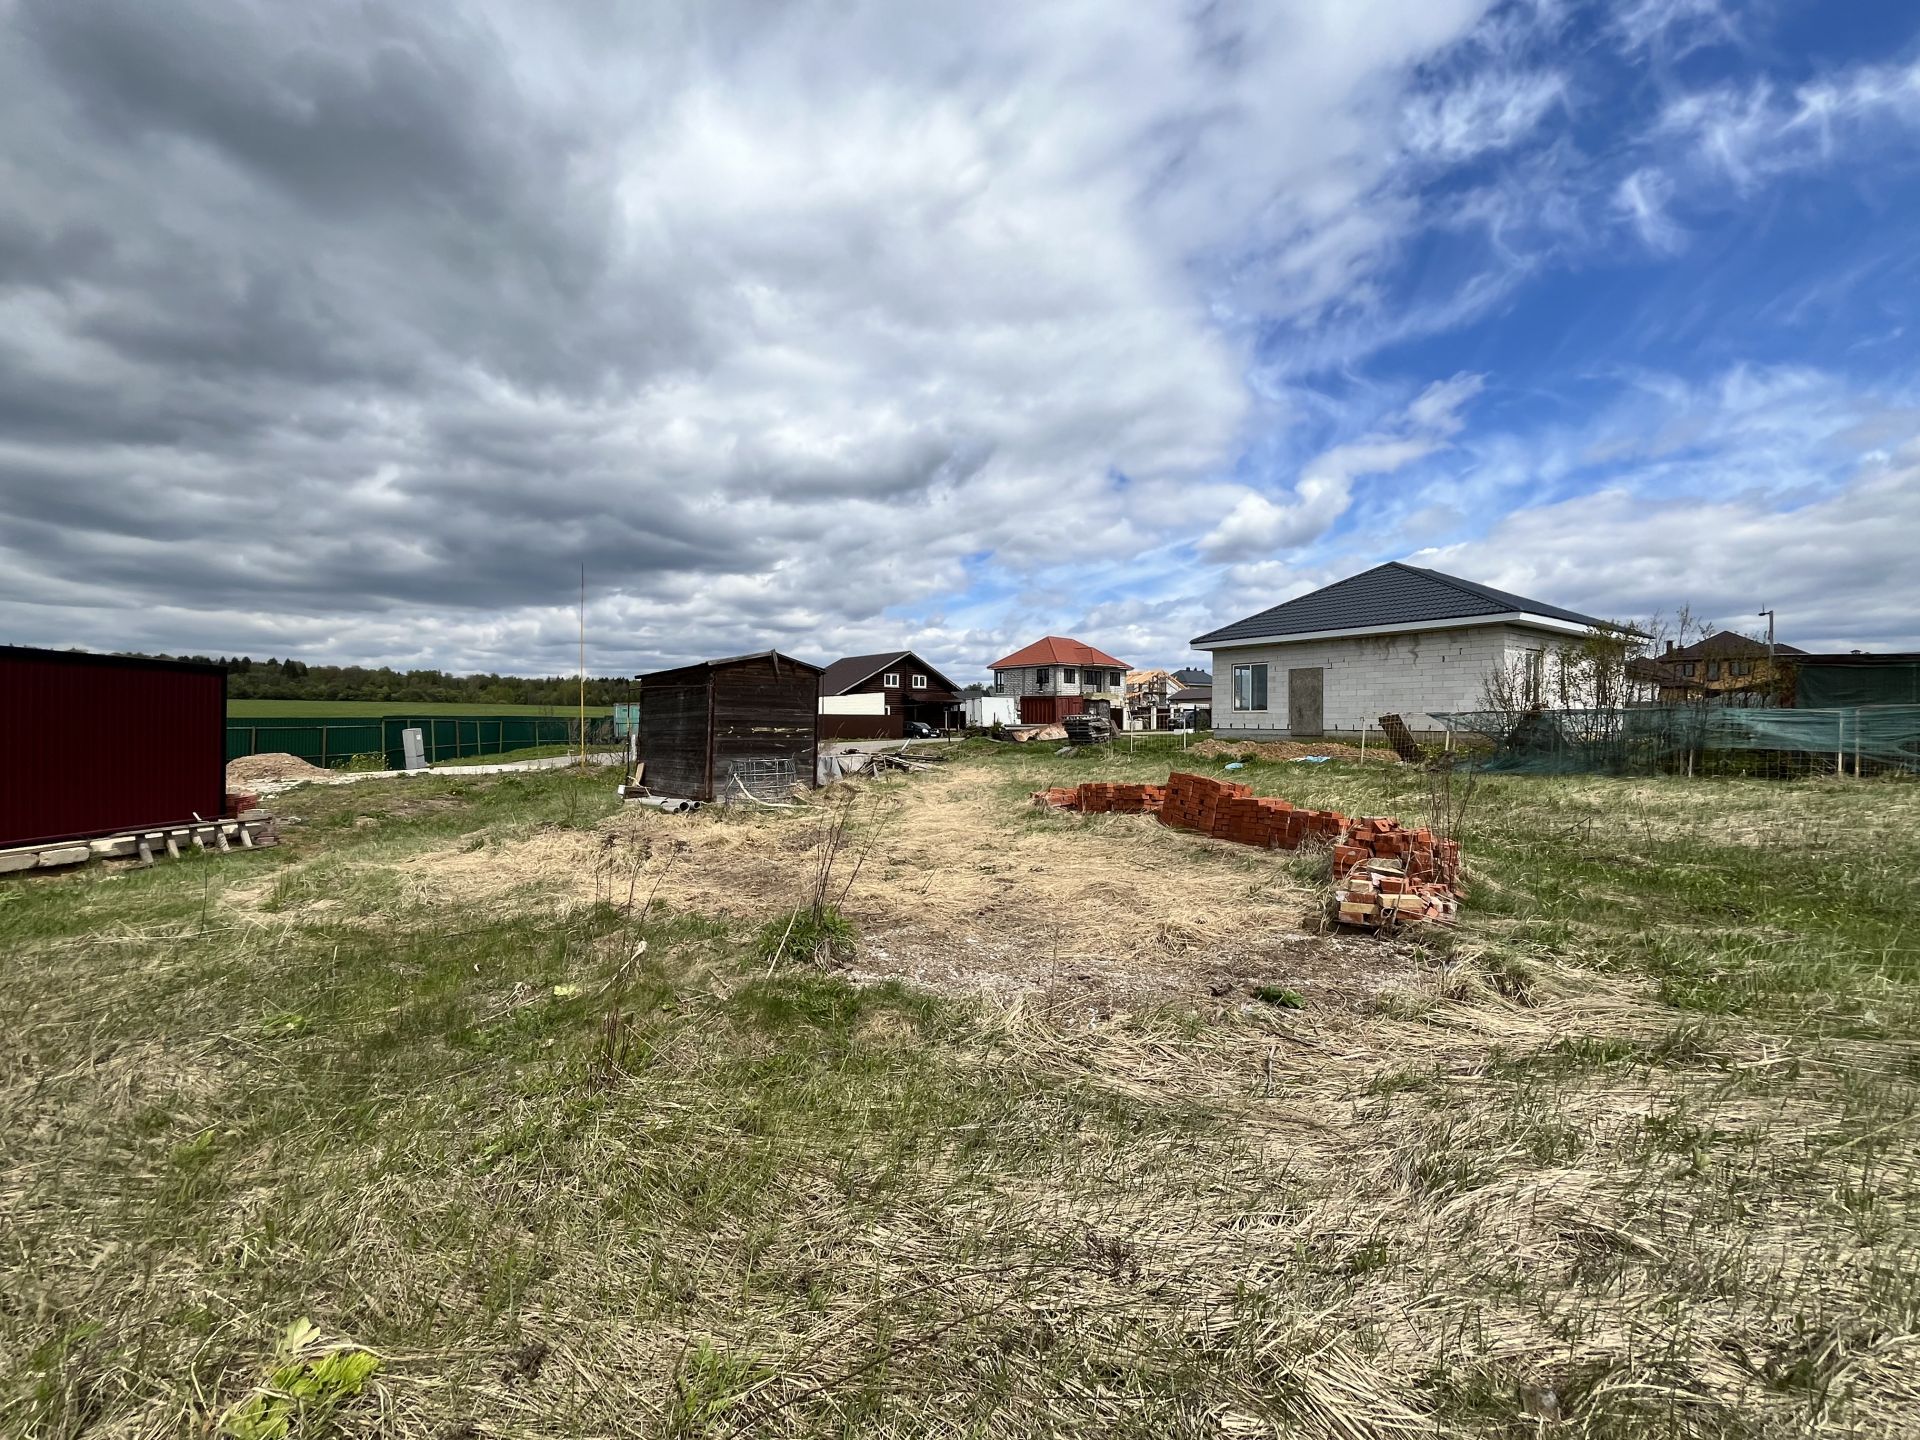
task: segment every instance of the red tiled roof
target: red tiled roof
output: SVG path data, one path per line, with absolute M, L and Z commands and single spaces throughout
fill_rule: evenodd
M 993 663 L 989 668 L 993 670 L 1044 665 L 1092 666 L 1126 670 L 1131 668 L 1127 663 L 1074 639 L 1054 636 L 1048 636 Z

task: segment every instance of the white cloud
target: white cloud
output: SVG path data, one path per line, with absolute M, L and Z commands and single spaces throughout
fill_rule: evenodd
M 605 669 L 633 668 L 773 643 L 814 655 L 932 635 L 962 670 L 1008 637 L 937 614 L 982 577 L 1043 589 L 1070 545 L 1113 566 L 1164 543 L 1213 494 L 1254 417 L 1241 326 L 1347 309 L 1422 217 L 1399 180 L 1397 130 L 1410 74 L 1472 29 L 1485 0 L 1168 9 L 996 4 L 911 12 L 891 4 L 540 9 L 486 3 L 299 19 L 241 0 L 190 0 L 165 17 L 134 3 L 21 0 L 0 65 L 0 159 L 14 203 L 0 222 L 10 322 L 0 332 L 0 624 L 20 640 L 561 668 L 572 575 L 587 561 Z
M 1551 108 L 1565 101 L 1567 86 L 1564 76 L 1550 71 L 1511 73 L 1481 70 L 1450 90 L 1417 98 L 1408 105 L 1405 116 L 1406 141 L 1413 153 L 1453 161 L 1511 147 L 1535 130 Z
M 1764 80 L 1745 86 L 1728 85 L 1681 95 L 1664 108 L 1651 136 L 1655 143 L 1679 148 L 1679 160 L 1707 173 L 1717 173 L 1741 189 L 1773 176 L 1827 162 L 1872 141 L 1884 130 L 1904 131 L 1920 125 L 1920 61 L 1905 65 L 1865 65 L 1846 68 L 1785 93 Z
M 1658 168 L 1646 167 L 1635 171 L 1619 182 L 1614 195 L 1614 209 L 1627 219 L 1648 249 L 1663 253 L 1675 253 L 1685 245 L 1685 230 L 1667 214 L 1673 191 L 1672 181 Z
M 1740 34 L 1732 16 L 1719 0 L 1639 0 L 1621 7 L 1613 18 L 1613 29 L 1628 51 L 1655 50 L 1674 58 L 1705 45 L 1735 41 Z
M 1920 396 L 1861 394 L 1836 377 L 1806 368 L 1736 366 L 1701 384 L 1657 374 L 1639 375 L 1618 400 L 1572 429 L 1501 439 L 1497 458 L 1471 449 L 1462 463 L 1505 473 L 1509 489 L 1480 496 L 1483 507 L 1515 506 L 1475 538 L 1423 549 L 1412 558 L 1418 562 L 1602 616 L 1643 619 L 1681 606 L 1729 625 L 1770 604 L 1779 607 L 1783 639 L 1806 648 L 1914 648 L 1920 641 L 1910 596 L 1920 592 L 1920 564 L 1910 540 L 1920 529 Z M 1584 493 L 1546 503 L 1528 503 L 1542 475 L 1578 476 Z
M 1329 449 L 1306 464 L 1289 491 L 1277 498 L 1249 489 L 1242 493 L 1230 512 L 1197 545 L 1202 554 L 1216 561 L 1243 560 L 1272 552 L 1296 549 L 1325 535 L 1349 509 L 1354 481 L 1362 477 L 1393 473 L 1436 452 L 1463 425 L 1458 410 L 1482 390 L 1483 376 L 1462 374 L 1429 386 L 1407 406 L 1398 423 L 1404 434 L 1377 433 Z

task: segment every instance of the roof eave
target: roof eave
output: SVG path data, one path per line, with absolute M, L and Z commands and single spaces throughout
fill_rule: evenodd
M 1208 650 L 1302 643 L 1312 641 L 1466 628 L 1490 624 L 1510 624 L 1570 635 L 1584 636 L 1600 626 L 1573 622 L 1525 611 L 1511 611 L 1487 614 L 1467 615 L 1425 621 L 1399 622 L 1373 626 L 1341 627 L 1285 634 L 1227 638 L 1216 638 L 1218 631 L 1190 640 L 1191 649 Z M 1628 629 L 1623 634 L 1644 638 L 1639 632 Z

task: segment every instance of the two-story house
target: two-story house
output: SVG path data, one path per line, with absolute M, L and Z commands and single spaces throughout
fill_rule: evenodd
M 1772 663 L 1804 655 L 1804 651 L 1784 643 L 1769 644 L 1731 631 L 1720 631 L 1685 647 L 1668 643 L 1663 653 L 1653 659 L 1666 672 L 1659 689 L 1660 699 L 1667 704 L 1703 697 L 1720 701 L 1740 703 L 1762 703 L 1777 698 L 1781 685 L 1773 678 Z
M 938 730 L 955 729 L 965 721 L 960 687 L 911 650 L 844 657 L 824 668 L 819 687 L 823 734 L 835 739 L 901 737 L 910 722 L 922 722 Z
M 1049 724 L 1083 712 L 1111 717 L 1124 709 L 1127 663 L 1075 639 L 1048 636 L 993 663 L 994 693 L 1017 697 L 1022 724 Z

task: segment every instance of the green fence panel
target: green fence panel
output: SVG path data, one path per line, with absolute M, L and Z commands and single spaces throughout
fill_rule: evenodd
M 332 720 L 307 717 L 247 717 L 228 721 L 226 755 L 229 760 L 260 753 L 289 753 L 316 765 L 337 768 L 361 756 L 380 755 L 386 768 L 397 769 L 404 767 L 404 730 L 420 728 L 429 764 L 479 756 L 489 756 L 539 746 L 578 743 L 578 719 L 564 716 L 445 716 L 417 717 L 397 714 L 378 718 Z M 612 716 L 589 717 L 587 737 L 589 744 L 612 744 L 616 731 Z

